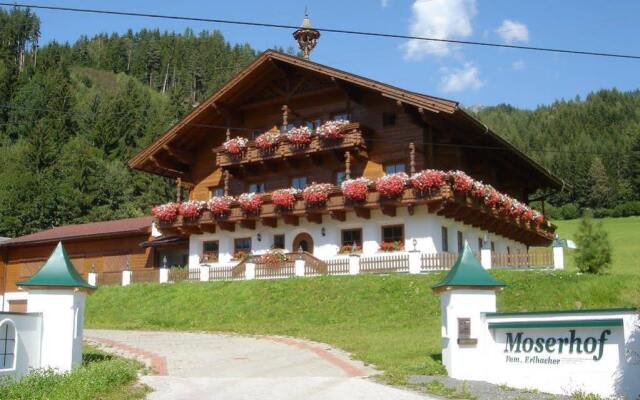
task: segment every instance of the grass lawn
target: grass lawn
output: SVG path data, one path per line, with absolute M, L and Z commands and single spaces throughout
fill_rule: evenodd
M 594 219 L 595 222 L 601 221 L 605 229 L 609 234 L 609 238 L 613 246 L 613 269 L 609 272 L 616 273 L 625 273 L 640 275 L 640 257 L 638 256 L 640 252 L 640 216 L 634 217 Z M 575 234 L 578 228 L 579 220 L 568 220 L 566 221 L 553 221 L 558 227 L 558 233 L 562 238 L 575 239 Z M 575 270 L 575 266 L 571 255 L 572 251 L 568 251 L 570 257 L 566 257 L 567 265 L 568 270 Z
M 55 373 L 51 370 L 39 370 L 33 372 L 18 382 L 4 381 L 0 385 L 0 399 L 23 400 L 30 399 L 65 400 L 69 399 L 88 400 L 98 399 L 107 400 L 122 400 L 143 399 L 148 391 L 146 387 L 136 384 L 137 372 L 144 366 L 138 362 L 113 356 L 90 347 L 85 347 L 83 353 L 83 361 L 82 366 L 64 374 Z

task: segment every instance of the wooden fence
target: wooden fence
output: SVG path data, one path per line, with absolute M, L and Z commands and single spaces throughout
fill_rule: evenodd
M 148 269 L 134 270 L 132 271 L 131 280 L 132 283 L 150 283 L 148 282 L 159 283 L 159 269 L 153 269 Z
M 168 278 L 169 282 L 194 281 L 200 281 L 200 269 L 178 268 L 171 268 L 168 274 Z
M 349 257 L 338 257 L 336 258 L 328 259 L 323 261 L 327 264 L 327 273 L 330 275 L 349 275 Z M 306 274 L 306 269 L 305 272 Z
M 518 269 L 541 268 L 553 268 L 554 263 L 552 250 L 545 250 L 541 251 L 529 252 L 517 252 L 513 253 L 497 252 L 492 253 L 492 268 L 501 269 Z
M 96 285 L 102 286 L 107 285 L 122 285 L 122 271 L 114 271 L 112 272 L 103 272 L 97 273 L 96 278 Z
M 401 253 L 399 254 L 384 254 L 373 256 L 369 256 L 361 257 L 360 262 L 360 273 L 381 273 L 404 272 L 409 272 L 409 255 L 405 253 Z
M 458 254 L 454 253 L 421 253 L 421 272 L 437 271 L 446 270 L 450 269 L 454 264 L 458 257 Z

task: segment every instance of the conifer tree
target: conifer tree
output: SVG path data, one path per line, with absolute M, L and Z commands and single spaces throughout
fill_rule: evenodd
M 612 251 L 607 232 L 603 229 L 602 222 L 593 222 L 592 213 L 589 209 L 586 209 L 582 219 L 581 219 L 576 236 L 577 249 L 575 255 L 575 260 L 577 268 L 582 272 L 587 273 L 601 273 L 605 271 L 610 267 L 612 259 Z

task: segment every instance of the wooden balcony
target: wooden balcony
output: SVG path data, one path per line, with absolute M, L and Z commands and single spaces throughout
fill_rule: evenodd
M 164 234 L 200 234 L 206 232 L 214 233 L 218 229 L 226 231 L 235 231 L 236 227 L 255 230 L 257 222 L 270 227 L 277 227 L 280 222 L 287 225 L 297 226 L 303 218 L 312 223 L 322 224 L 325 217 L 338 221 L 346 221 L 346 212 L 354 212 L 356 216 L 365 219 L 371 219 L 371 210 L 378 209 L 386 216 L 395 216 L 399 207 L 406 207 L 411 216 L 416 206 L 427 205 L 429 213 L 434 213 L 495 234 L 521 242 L 531 246 L 546 246 L 553 240 L 555 227 L 545 223 L 539 227 L 530 222 L 526 222 L 503 215 L 474 198 L 454 193 L 450 186 L 446 185 L 441 189 L 422 196 L 417 194 L 411 189 L 405 189 L 402 195 L 395 199 L 390 200 L 382 198 L 378 192 L 369 192 L 366 201 L 358 203 L 352 202 L 345 198 L 337 187 L 332 191 L 325 206 L 309 208 L 300 196 L 291 210 L 281 210 L 271 202 L 270 194 L 265 194 L 260 212 L 254 215 L 246 215 L 237 203 L 232 204 L 231 214 L 223 218 L 215 218 L 206 210 L 198 220 L 184 220 L 181 216 L 172 222 L 157 222 Z
M 366 156 L 366 133 L 367 129 L 363 127 L 358 123 L 351 123 L 344 128 L 346 132 L 344 137 L 340 139 L 323 139 L 314 134 L 311 139 L 311 142 L 307 145 L 296 145 L 289 142 L 284 138 L 271 150 L 265 151 L 258 149 L 255 145 L 253 141 L 250 141 L 246 149 L 242 154 L 236 155 L 232 155 L 225 151 L 222 146 L 215 148 L 217 165 L 223 167 L 229 167 L 242 166 L 253 163 L 262 163 L 272 161 L 280 161 L 296 157 L 311 157 L 325 152 L 348 151 L 354 151 L 353 155 Z

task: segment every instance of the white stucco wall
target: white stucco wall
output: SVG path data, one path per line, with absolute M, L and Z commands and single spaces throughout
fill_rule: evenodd
M 430 253 L 442 252 L 441 228 L 445 225 L 448 229 L 449 252 L 457 252 L 457 231 L 463 232 L 463 237 L 474 251 L 478 251 L 478 238 L 482 238 L 486 235 L 490 241 L 494 241 L 498 252 L 506 251 L 508 245 L 512 252 L 528 250 L 525 245 L 462 223 L 433 214 L 429 214 L 426 206 L 417 206 L 413 215 L 409 215 L 406 208 L 398 208 L 396 217 L 384 216 L 380 210 L 372 210 L 370 219 L 359 218 L 352 212 L 348 213 L 344 222 L 334 220 L 324 215 L 322 224 L 309 223 L 303 216 L 299 220 L 299 226 L 286 225 L 280 220 L 277 228 L 272 228 L 257 222 L 255 230 L 244 229 L 237 226 L 234 232 L 219 230 L 212 234 L 191 235 L 189 245 L 189 268 L 197 268 L 203 249 L 203 242 L 213 240 L 219 241 L 219 264 L 225 264 L 231 261 L 235 238 L 251 238 L 253 252 L 258 253 L 269 250 L 273 244 L 273 235 L 284 234 L 286 250 L 291 251 L 294 238 L 300 233 L 309 233 L 314 241 L 314 255 L 322 259 L 337 255 L 341 242 L 341 229 L 361 228 L 363 237 L 363 255 L 378 253 L 378 244 L 381 240 L 381 230 L 382 226 L 404 224 L 405 250 L 413 250 L 413 238 L 417 240 L 417 250 Z M 323 227 L 326 235 L 321 234 Z M 260 233 L 261 241 L 257 240 Z
M 0 327 L 6 321 L 13 323 L 16 329 L 15 369 L 8 369 L 0 370 L 0 377 L 8 375 L 19 378 L 27 374 L 29 368 L 38 368 L 40 365 L 42 328 L 42 315 L 38 313 L 28 314 L 22 313 L 0 312 Z

